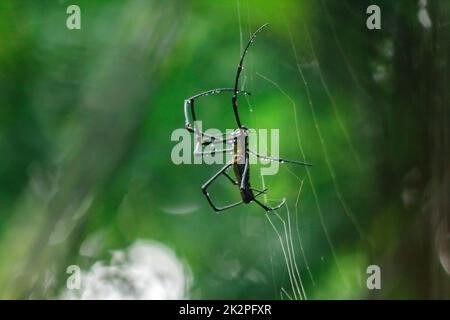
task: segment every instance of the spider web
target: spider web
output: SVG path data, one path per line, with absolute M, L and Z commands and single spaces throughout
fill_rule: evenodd
M 314 197 L 315 210 L 320 222 L 320 226 L 332 256 L 332 261 L 345 286 L 349 286 L 348 280 L 343 272 L 334 241 L 327 225 L 327 218 L 319 197 L 313 174 L 308 168 L 302 177 L 291 168 L 285 166 L 279 170 L 287 170 L 298 182 L 298 191 L 295 199 L 288 199 L 286 206 L 273 213 L 266 214 L 266 230 L 268 239 L 273 233 L 278 240 L 287 273 L 289 287 L 285 288 L 277 282 L 273 264 L 275 259 L 274 250 L 268 240 L 268 249 L 275 295 L 281 299 L 308 299 L 308 294 L 305 288 L 305 281 L 309 281 L 312 286 L 316 286 L 316 282 L 312 273 L 302 238 L 300 212 L 302 193 L 306 184 Z M 340 208 L 340 219 L 344 219 L 353 226 L 360 239 L 367 243 L 370 241 L 346 200 L 331 157 L 327 142 L 317 115 L 317 109 L 311 89 L 304 71 L 305 67 L 313 67 L 319 78 L 322 90 L 328 101 L 327 105 L 330 109 L 339 132 L 347 147 L 349 153 L 357 166 L 361 167 L 361 159 L 349 132 L 341 116 L 340 111 L 330 88 L 322 71 L 307 24 L 303 21 L 303 30 L 306 36 L 312 61 L 309 65 L 302 65 L 297 47 L 286 17 L 285 26 L 289 39 L 295 69 L 298 75 L 298 88 L 306 98 L 306 104 L 309 110 L 309 118 L 305 120 L 313 122 L 325 165 L 320 167 L 320 170 L 326 170 Z M 274 80 L 268 75 L 255 70 L 252 57 L 247 57 L 241 80 L 241 89 L 253 84 L 255 80 L 254 75 L 268 83 L 286 99 L 286 106 L 290 105 L 295 126 L 295 138 L 297 142 L 300 161 L 308 161 L 302 141 L 303 137 L 298 112 L 298 104 L 281 84 Z M 321 4 L 331 31 L 337 50 L 344 62 L 346 69 L 359 92 L 365 93 L 357 77 L 340 41 L 325 1 L 321 0 Z M 240 46 L 242 51 L 244 44 L 242 9 L 241 1 L 237 0 L 236 4 L 239 29 Z M 247 13 L 247 36 L 251 36 L 251 15 L 250 6 L 247 1 L 246 9 Z M 253 110 L 258 109 L 252 103 L 250 99 L 245 96 L 250 114 L 250 123 L 254 124 Z M 264 190 L 266 186 L 264 176 L 259 175 Z M 308 280 L 301 276 L 306 269 Z M 355 103 L 355 110 L 360 113 L 360 107 Z M 268 199 L 264 193 L 264 202 L 277 199 Z M 290 210 L 293 202 L 294 211 Z M 279 282 L 283 283 L 283 275 Z

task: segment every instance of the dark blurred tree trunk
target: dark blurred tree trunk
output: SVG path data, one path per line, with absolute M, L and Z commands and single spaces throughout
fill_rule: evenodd
M 432 17 L 435 22 L 431 42 L 434 58 L 429 66 L 434 76 L 428 82 L 429 90 L 430 118 L 429 116 L 428 134 L 430 149 L 430 170 L 429 203 L 425 209 L 429 218 L 429 240 L 431 248 L 430 282 L 431 286 L 430 298 L 450 298 L 450 127 L 450 90 L 449 86 L 450 62 L 450 3 L 442 0 L 431 2 Z
M 450 204 L 450 171 L 449 122 L 450 118 L 448 76 L 450 72 L 449 15 L 450 3 L 446 1 L 428 1 L 427 10 L 433 26 L 427 28 L 419 23 L 418 18 L 420 8 L 416 2 L 401 1 L 396 3 L 396 11 L 387 15 L 395 14 L 392 39 L 394 50 L 392 69 L 392 93 L 389 103 L 389 118 L 383 118 L 384 128 L 381 142 L 379 176 L 381 201 L 387 208 L 388 213 L 400 215 L 398 235 L 399 243 L 386 257 L 386 247 L 379 255 L 383 257 L 384 277 L 383 283 L 388 291 L 380 294 L 384 298 L 404 297 L 409 298 L 450 298 L 450 277 L 449 252 L 450 232 L 449 224 Z M 400 296 L 396 287 L 405 285 Z

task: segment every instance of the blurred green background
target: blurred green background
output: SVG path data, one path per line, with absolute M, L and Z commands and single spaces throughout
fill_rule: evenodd
M 331 1 L 258 1 L 254 0 L 212 1 L 28 1 L 4 0 L 0 2 L 0 298 L 58 298 L 65 287 L 67 266 L 76 264 L 86 271 L 96 262 L 109 259 L 111 250 L 125 248 L 139 239 L 155 240 L 174 250 L 178 258 L 188 266 L 193 280 L 185 298 L 240 299 L 450 298 L 449 271 L 449 163 L 449 1 Z M 303 159 L 299 142 L 307 159 L 316 165 L 309 170 L 284 164 L 277 175 L 263 178 L 272 204 L 286 196 L 288 206 L 268 215 L 253 203 L 217 215 L 210 209 L 199 188 L 220 166 L 172 164 L 171 152 L 176 142 L 170 140 L 173 130 L 184 127 L 183 100 L 206 89 L 232 86 L 240 53 L 251 33 L 266 21 L 271 26 L 258 36 L 246 59 L 241 85 L 253 95 L 239 100 L 241 116 L 249 128 L 280 128 L 280 156 L 290 159 Z M 234 128 L 229 94 L 201 98 L 197 105 L 201 117 L 210 127 Z M 381 30 L 366 29 L 366 8 L 373 3 L 381 7 Z M 381 267 L 382 290 L 367 290 L 367 268 L 372 263 Z M 71 3 L 81 7 L 81 30 L 66 29 L 67 8 Z M 237 197 L 237 190 L 219 182 L 212 195 L 223 204 Z M 257 165 L 252 168 L 253 186 L 262 186 Z M 80 248 L 94 242 L 95 248 L 85 255 Z

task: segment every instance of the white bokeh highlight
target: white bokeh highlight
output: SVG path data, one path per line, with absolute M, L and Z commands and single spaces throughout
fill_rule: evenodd
M 171 249 L 156 241 L 138 240 L 127 249 L 114 251 L 109 263 L 97 262 L 87 271 L 81 271 L 81 289 L 65 289 L 61 296 L 62 299 L 111 299 L 115 300 L 130 299 L 186 299 L 191 283 L 191 274 L 186 264 L 179 259 Z

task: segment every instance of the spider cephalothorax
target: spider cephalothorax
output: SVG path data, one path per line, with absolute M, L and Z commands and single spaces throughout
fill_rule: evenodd
M 221 88 L 205 91 L 185 100 L 184 107 L 186 129 L 195 134 L 198 138 L 201 145 L 209 145 L 213 143 L 222 143 L 228 147 L 205 152 L 196 152 L 196 155 L 212 155 L 218 153 L 223 153 L 232 152 L 231 160 L 229 161 L 203 185 L 201 189 L 212 208 L 217 212 L 232 208 L 244 203 L 247 204 L 253 201 L 262 207 L 267 211 L 271 211 L 279 208 L 285 204 L 284 198 L 276 207 L 270 207 L 256 199 L 259 195 L 266 193 L 267 189 L 263 190 L 258 190 L 251 187 L 250 178 L 249 156 L 252 154 L 259 158 L 272 161 L 277 161 L 281 163 L 292 163 L 301 165 L 310 166 L 308 163 L 297 161 L 271 157 L 259 154 L 249 149 L 249 129 L 241 124 L 238 111 L 237 99 L 239 94 L 250 95 L 250 93 L 246 91 L 238 89 L 240 75 L 243 68 L 243 62 L 248 49 L 258 33 L 265 28 L 269 24 L 264 24 L 253 33 L 241 56 L 235 79 L 234 88 Z M 194 103 L 196 99 L 212 94 L 227 93 L 232 93 L 232 107 L 238 128 L 230 133 L 218 135 L 210 135 L 201 131 L 194 127 L 197 120 L 194 107 Z M 235 185 L 239 186 L 241 201 L 227 205 L 222 207 L 218 207 L 213 203 L 207 190 L 212 183 L 221 175 L 225 176 Z M 233 168 L 235 179 L 229 175 L 227 171 L 231 167 Z M 193 126 L 189 117 L 189 108 L 190 110 Z

